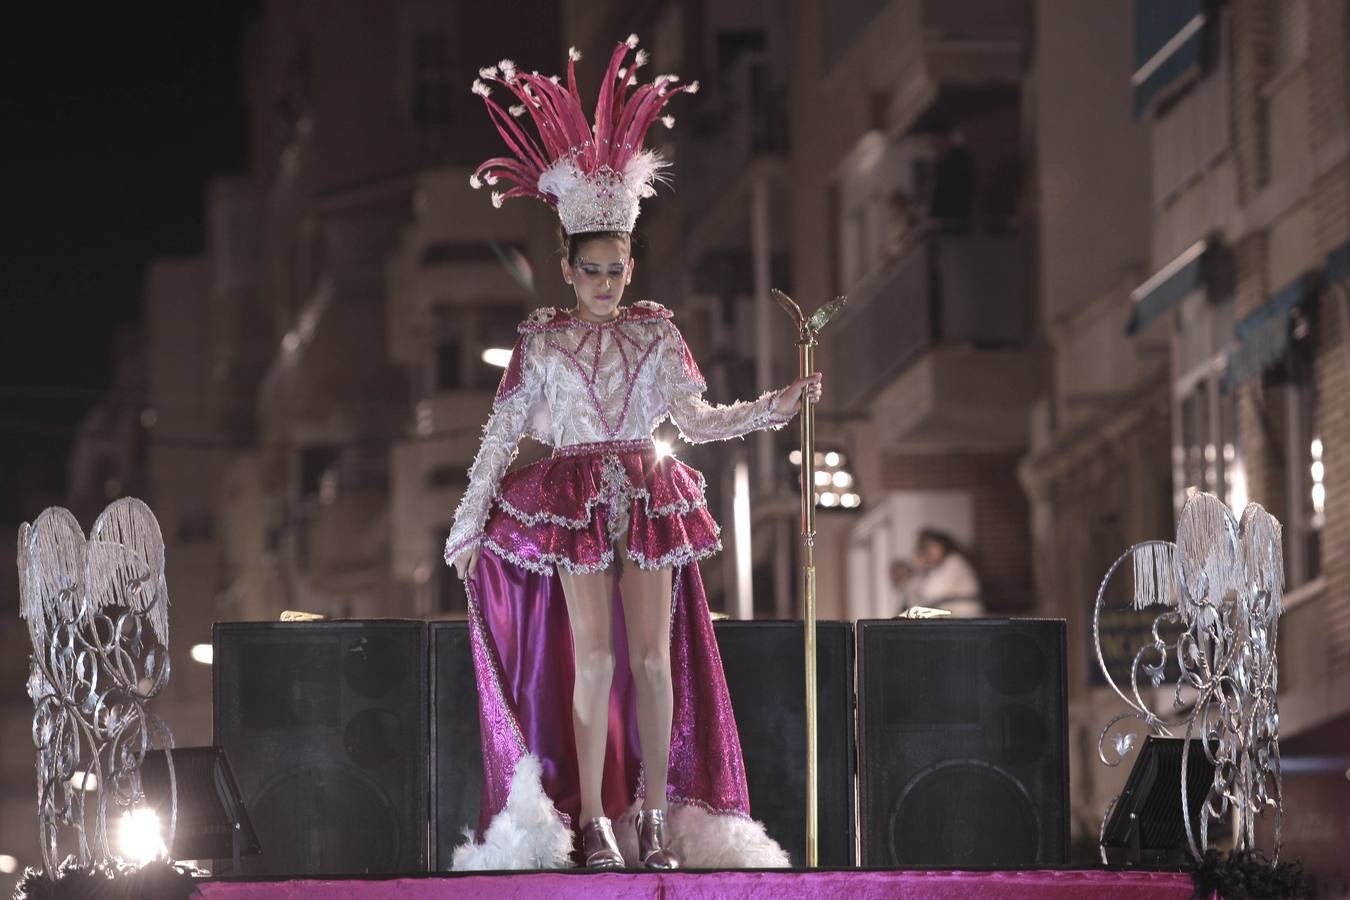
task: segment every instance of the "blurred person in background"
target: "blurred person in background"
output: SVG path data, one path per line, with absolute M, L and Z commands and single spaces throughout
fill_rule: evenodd
M 967 618 L 978 617 L 984 614 L 980 584 L 976 571 L 951 535 L 933 528 L 923 528 L 917 537 L 914 558 L 919 572 L 910 591 L 911 604 L 949 610 L 954 617 Z

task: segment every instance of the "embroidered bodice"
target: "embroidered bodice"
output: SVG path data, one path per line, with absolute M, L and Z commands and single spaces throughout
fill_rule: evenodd
M 445 551 L 447 561 L 479 538 L 503 474 L 515 456 L 520 436 L 527 434 L 557 449 L 581 445 L 650 439 L 655 427 L 670 417 L 686 441 L 696 443 L 737 437 L 765 427 L 780 427 L 792 418 L 774 414 L 775 391 L 756 399 L 720 406 L 702 400 L 707 384 L 666 307 L 646 300 L 622 308 L 617 319 L 600 324 L 583 321 L 562 310 L 547 307 L 535 311 L 518 327 L 519 337 L 498 389 L 479 453 L 469 471 L 469 484 L 457 511 Z

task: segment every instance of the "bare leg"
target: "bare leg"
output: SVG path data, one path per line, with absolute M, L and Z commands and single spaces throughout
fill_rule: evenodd
M 572 575 L 559 568 L 559 572 L 568 611 L 574 645 L 575 677 L 572 709 L 581 799 L 580 824 L 605 815 L 601 790 L 608 725 L 609 700 L 613 672 L 611 572 Z
M 672 594 L 672 571 L 669 567 L 657 570 L 643 570 L 631 563 L 624 567 L 620 580 L 631 669 L 636 693 L 636 710 L 645 781 L 644 810 L 665 810 L 673 708 L 673 695 L 670 656 L 670 618 Z

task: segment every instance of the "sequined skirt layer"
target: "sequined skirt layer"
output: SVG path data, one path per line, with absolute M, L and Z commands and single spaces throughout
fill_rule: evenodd
M 704 478 L 694 469 L 669 456 L 659 458 L 650 442 L 629 442 L 567 449 L 506 475 L 485 527 L 485 544 L 511 562 L 542 574 L 551 574 L 556 565 L 572 573 L 596 572 L 609 568 L 617 545 L 642 568 L 652 569 L 698 561 L 720 550 L 719 528 L 706 506 Z

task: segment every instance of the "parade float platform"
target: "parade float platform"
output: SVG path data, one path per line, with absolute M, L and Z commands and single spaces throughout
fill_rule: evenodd
M 987 900 L 1047 900 L 1091 897 L 1097 900 L 1185 900 L 1195 894 L 1192 879 L 1187 872 L 1102 868 L 1015 869 L 1011 870 L 871 870 L 862 869 L 686 871 L 670 873 L 560 871 L 450 874 L 398 877 L 308 878 L 289 880 L 203 880 L 196 895 L 207 900 L 425 900 L 457 896 L 525 900 L 555 900 L 575 896 L 632 900 L 639 898 L 696 898 L 700 900 L 764 896 L 782 900 L 844 896 L 854 900 L 893 898 L 920 900 L 964 900 L 975 896 Z

